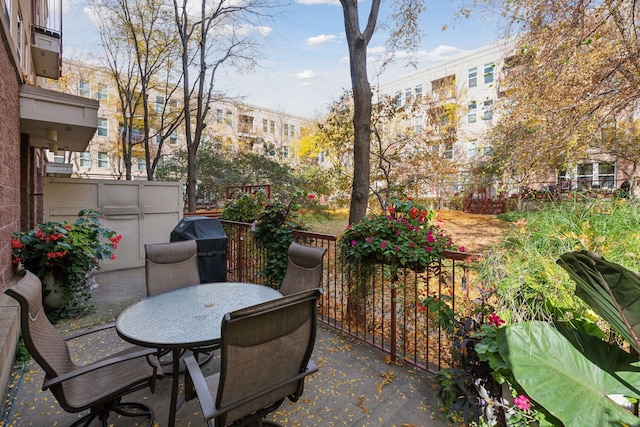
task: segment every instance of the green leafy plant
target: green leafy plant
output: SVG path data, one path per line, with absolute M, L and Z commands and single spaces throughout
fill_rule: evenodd
M 264 268 L 260 271 L 260 275 L 265 278 L 266 284 L 278 288 L 282 282 L 286 271 L 287 263 L 287 251 L 294 238 L 293 231 L 307 229 L 298 217 L 299 207 L 298 199 L 310 197 L 301 192 L 296 192 L 287 204 L 279 201 L 271 201 L 267 203 L 264 209 L 258 216 L 252 227 L 254 241 L 260 248 L 265 250 L 267 262 Z
M 225 220 L 240 222 L 253 222 L 264 208 L 267 201 L 267 195 L 265 191 L 261 189 L 253 193 L 245 193 L 236 199 L 229 200 L 226 205 L 220 217 Z
M 91 296 L 89 291 L 93 282 L 92 273 L 100 268 L 100 261 L 106 259 L 115 259 L 115 251 L 122 236 L 111 230 L 101 227 L 100 214 L 93 210 L 81 210 L 76 221 L 72 225 L 65 222 L 45 222 L 26 232 L 14 233 L 12 241 L 12 261 L 18 270 L 29 270 L 43 281 L 49 272 L 53 275 L 62 295 L 62 308 L 47 308 L 47 313 L 55 317 L 68 317 L 91 308 L 84 304 Z M 58 291 L 43 290 L 45 298 L 50 292 Z

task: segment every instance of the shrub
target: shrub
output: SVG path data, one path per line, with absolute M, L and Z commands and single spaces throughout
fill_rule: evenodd
M 100 267 L 100 260 L 116 258 L 114 253 L 122 236 L 111 230 L 102 227 L 100 223 L 100 214 L 93 210 L 81 210 L 75 223 L 71 224 L 64 222 L 45 222 L 26 232 L 14 233 L 12 241 L 12 260 L 18 270 L 25 269 L 36 275 L 43 281 L 48 273 L 53 274 L 57 285 L 61 288 L 63 304 L 61 308 L 48 308 L 48 313 L 56 317 L 68 317 L 89 308 L 83 305 L 90 297 L 89 289 L 92 283 L 92 272 Z M 45 298 L 51 291 L 43 290 Z
M 237 198 L 228 201 L 220 217 L 225 220 L 240 222 L 253 222 L 258 216 L 263 209 L 267 200 L 267 196 L 264 190 L 260 189 L 254 193 L 246 193 Z

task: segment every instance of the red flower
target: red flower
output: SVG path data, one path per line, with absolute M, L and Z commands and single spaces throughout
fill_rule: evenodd
M 114 260 L 116 259 L 116 255 L 115 254 L 111 254 L 110 256 L 110 260 Z
M 20 249 L 24 246 L 20 241 L 20 240 L 15 239 L 11 239 L 11 248 L 14 249 Z
M 309 200 L 311 200 L 315 199 L 316 196 L 314 194 L 310 194 L 307 196 Z
M 23 258 L 17 257 L 12 260 L 12 263 L 16 265 L 18 264 L 23 260 L 21 259 Z
M 506 322 L 502 319 L 494 312 L 489 315 L 488 320 L 488 325 L 493 326 L 499 327 Z

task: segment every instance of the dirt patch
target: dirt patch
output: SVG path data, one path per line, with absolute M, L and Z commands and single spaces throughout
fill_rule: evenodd
M 510 224 L 498 218 L 494 215 L 465 213 L 461 211 L 442 210 L 437 212 L 440 227 L 451 236 L 455 244 L 460 246 L 464 246 L 466 252 L 482 252 L 491 246 L 500 242 L 506 232 L 510 228 Z

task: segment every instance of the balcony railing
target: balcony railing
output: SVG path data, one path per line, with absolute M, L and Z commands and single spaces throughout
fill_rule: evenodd
M 441 329 L 437 321 L 437 313 L 432 313 L 420 304 L 426 296 L 434 296 L 450 302 L 455 312 L 468 314 L 469 302 L 473 296 L 470 281 L 469 262 L 476 257 L 471 254 L 447 252 L 442 262 L 423 273 L 416 273 L 410 270 L 400 272 L 398 281 L 391 282 L 388 268 L 380 264 L 365 289 L 358 289 L 349 279 L 350 273 L 342 264 L 339 257 L 336 236 L 302 231 L 296 231 L 294 235 L 295 240 L 311 246 L 325 247 L 328 251 L 324 259 L 323 281 L 322 286 L 324 291 L 318 309 L 318 320 L 324 324 L 378 348 L 387 353 L 392 362 L 402 361 L 423 369 L 433 372 L 452 365 L 449 336 Z M 250 234 L 251 224 L 223 221 L 229 242 L 227 256 L 228 280 L 262 283 L 259 273 L 266 261 L 263 251 L 256 247 Z

